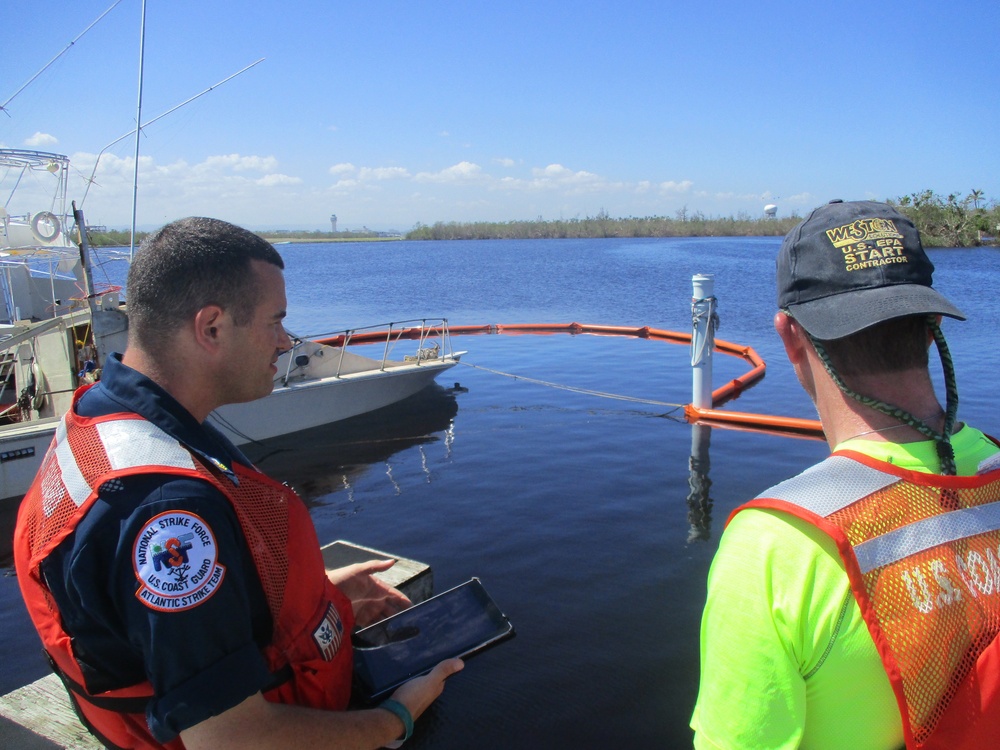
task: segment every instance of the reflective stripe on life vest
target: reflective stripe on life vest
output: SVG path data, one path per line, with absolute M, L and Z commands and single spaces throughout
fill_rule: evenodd
M 152 465 L 196 471 L 196 466 L 191 454 L 161 429 L 152 423 L 142 419 L 117 419 L 113 421 L 103 421 L 96 424 L 96 431 L 108 457 L 110 470 L 116 472 L 128 472 L 133 469 Z M 55 455 L 58 462 L 63 484 L 69 497 L 76 506 L 80 508 L 97 488 L 88 483 L 67 438 L 65 419 L 59 421 L 55 437 Z

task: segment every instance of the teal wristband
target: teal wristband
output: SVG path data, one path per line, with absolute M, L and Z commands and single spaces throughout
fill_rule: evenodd
M 403 723 L 405 728 L 405 733 L 402 739 L 404 741 L 409 739 L 412 735 L 414 728 L 414 724 L 412 716 L 410 712 L 404 704 L 392 699 L 388 699 L 379 704 L 378 708 L 384 709 L 390 712 L 400 719 Z

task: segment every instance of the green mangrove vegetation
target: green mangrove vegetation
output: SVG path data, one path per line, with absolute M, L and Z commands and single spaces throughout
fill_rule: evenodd
M 596 217 L 552 220 L 539 219 L 526 221 L 419 224 L 406 234 L 406 239 L 512 239 L 608 237 L 774 236 L 783 236 L 802 219 L 798 214 L 780 218 L 754 217 L 745 214 L 724 218 L 707 217 L 700 212 L 689 213 L 685 208 L 676 212 L 675 217 L 611 218 L 603 209 Z M 1000 204 L 995 200 L 988 201 L 981 190 L 973 190 L 964 197 L 957 193 L 941 196 L 930 189 L 887 201 L 912 219 L 921 233 L 925 245 L 929 247 L 967 247 L 996 243 L 1000 230 Z
M 1000 234 L 1000 204 L 995 200 L 986 201 L 982 190 L 973 189 L 963 197 L 957 192 L 942 196 L 929 189 L 888 201 L 913 220 L 921 234 L 923 244 L 928 247 L 969 247 L 981 245 L 997 245 Z
M 538 219 L 531 221 L 448 223 L 438 222 L 431 226 L 419 224 L 406 235 L 406 239 L 518 239 L 643 237 L 741 236 L 781 236 L 788 232 L 798 221 L 797 217 L 775 219 L 767 218 L 753 218 L 744 214 L 726 218 L 709 218 L 698 212 L 690 214 L 683 208 L 674 218 L 660 216 L 642 217 L 612 218 L 602 210 L 596 217 L 550 220 Z

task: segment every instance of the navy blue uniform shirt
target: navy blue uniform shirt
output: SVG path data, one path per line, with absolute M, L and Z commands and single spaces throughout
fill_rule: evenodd
M 127 686 L 149 679 L 156 693 L 146 712 L 150 730 L 163 743 L 175 737 L 180 731 L 233 707 L 272 682 L 260 649 L 271 637 L 272 620 L 255 566 L 230 501 L 206 481 L 161 474 L 130 477 L 103 485 L 96 501 L 71 535 L 42 563 L 42 571 L 55 599 L 92 693 Z M 225 575 L 209 596 L 183 611 L 158 611 L 136 595 L 141 587 L 133 562 L 137 539 L 153 517 L 177 512 L 195 515 L 208 526 L 217 549 L 217 563 L 225 568 Z M 123 364 L 118 353 L 109 357 L 99 383 L 88 390 L 78 402 L 77 414 L 92 417 L 123 412 L 137 413 L 216 466 L 229 467 L 234 462 L 249 464 L 243 454 L 212 426 L 200 424 L 175 399 L 149 379 Z

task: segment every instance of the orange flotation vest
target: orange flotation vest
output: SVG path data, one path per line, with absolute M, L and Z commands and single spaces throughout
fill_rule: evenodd
M 235 465 L 235 481 L 191 452 L 157 426 L 135 414 L 117 414 L 95 418 L 79 417 L 71 408 L 61 422 L 41 468 L 19 509 L 14 544 L 15 562 L 23 597 L 52 664 L 67 686 L 81 720 L 107 746 L 129 749 L 182 748 L 179 737 L 164 745 L 152 736 L 145 718 L 145 705 L 154 693 L 148 682 L 93 695 L 87 690 L 85 677 L 74 655 L 71 635 L 64 631 L 58 609 L 41 573 L 41 562 L 82 520 L 105 482 L 138 474 L 168 474 L 205 480 L 218 489 L 232 504 L 252 555 L 271 613 L 274 627 L 271 642 L 262 650 L 270 672 L 286 678 L 264 696 L 270 701 L 344 711 L 350 698 L 352 666 L 350 635 L 354 622 L 350 601 L 326 579 L 322 555 L 308 511 L 294 492 L 255 470 Z M 144 548 L 142 534 L 134 550 L 139 586 L 135 595 L 156 609 L 175 610 L 193 606 L 223 582 L 225 570 L 214 558 L 214 547 L 205 545 L 212 554 L 197 559 L 198 569 L 171 584 L 152 571 L 164 571 L 190 553 L 198 557 L 191 543 L 171 538 L 159 556 Z M 162 514 L 197 527 L 195 514 Z
M 768 508 L 784 511 L 815 525 L 835 540 L 856 599 L 891 682 L 902 717 L 906 747 L 910 750 L 970 750 L 996 746 L 1000 739 L 1000 469 L 977 476 L 950 477 L 910 471 L 849 451 L 841 451 L 797 476 L 779 484 L 737 509 Z

